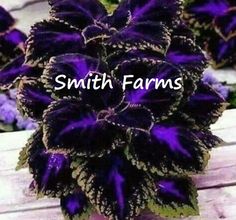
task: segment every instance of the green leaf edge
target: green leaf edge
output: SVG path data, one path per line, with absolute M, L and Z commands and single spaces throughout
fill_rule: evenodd
M 21 170 L 19 169 L 27 168 L 28 166 L 29 151 L 30 147 L 30 140 L 29 138 L 28 142 L 25 147 L 23 147 L 19 154 L 17 165 L 15 169 L 17 171 Z
M 147 206 L 148 209 L 155 214 L 161 217 L 166 218 L 179 218 L 193 216 L 197 216 L 201 213 L 199 212 L 198 199 L 198 193 L 196 188 L 194 184 L 190 178 L 188 178 L 189 180 L 189 184 L 191 192 L 190 196 L 190 200 L 192 204 L 192 206 L 184 205 L 181 207 L 176 207 L 176 209 L 174 209 L 170 206 L 166 205 L 167 206 L 164 206 L 157 204 L 152 198 L 149 202 Z
M 87 211 L 85 211 L 80 215 L 76 215 L 71 218 L 65 211 L 65 210 L 62 209 L 62 206 L 61 209 L 61 210 L 65 220 L 88 220 L 90 216 L 91 216 L 94 211 L 93 207 L 91 206 L 93 205 L 89 205 L 86 210 Z

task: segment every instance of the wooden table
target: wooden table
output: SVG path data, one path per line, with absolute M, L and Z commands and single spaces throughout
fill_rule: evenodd
M 188 220 L 215 220 L 219 219 L 236 220 L 236 119 L 236 110 L 227 110 L 222 117 L 212 128 L 214 133 L 224 139 L 226 143 L 218 148 L 214 149 L 211 153 L 211 158 L 205 175 L 199 175 L 194 177 L 194 181 L 195 181 L 199 190 L 199 199 L 201 216 L 188 218 Z M 0 220 L 14 220 L 18 219 L 27 220 L 37 219 L 38 220 L 63 220 L 58 204 L 60 202 L 56 199 L 41 199 L 37 200 L 34 196 L 27 194 L 27 187 L 30 183 L 31 177 L 27 169 L 16 172 L 15 169 L 19 151 L 26 141 L 32 132 L 29 131 L 25 132 L 17 132 L 0 134 Z

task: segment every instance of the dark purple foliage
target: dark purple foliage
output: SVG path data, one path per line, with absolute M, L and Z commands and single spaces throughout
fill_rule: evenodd
M 25 60 L 24 56 L 26 48 L 25 46 L 25 42 L 27 38 L 25 34 L 19 30 L 14 28 L 15 24 L 15 21 L 7 11 L 0 6 L 0 89 L 8 89 L 14 85 L 22 76 L 34 76 L 38 75 L 39 68 L 33 68 L 29 66 L 24 64 Z
M 236 59 L 236 0 L 189 0 L 191 1 L 186 0 L 186 5 L 185 10 L 184 17 L 187 23 L 189 23 L 192 28 L 196 32 L 200 42 L 202 43 L 209 55 L 212 60 L 213 68 L 219 68 L 227 66 L 234 66 Z
M 209 126 L 218 119 L 225 107 L 225 100 L 209 85 L 201 81 L 202 73 L 206 65 L 206 60 L 200 48 L 196 45 L 192 34 L 181 21 L 180 16 L 182 9 L 181 0 L 123 0 L 113 14 L 108 14 L 104 6 L 97 0 L 49 0 L 51 8 L 50 19 L 35 24 L 27 41 L 26 58 L 26 67 L 30 69 L 25 71 L 19 84 L 18 105 L 23 114 L 32 116 L 41 124 L 21 153 L 20 162 L 21 166 L 29 165 L 34 178 L 36 193 L 60 198 L 63 212 L 68 219 L 87 218 L 83 216 L 95 208 L 103 215 L 114 220 L 129 220 L 137 216 L 142 209 L 147 208 L 160 215 L 170 217 L 184 215 L 198 214 L 196 191 L 193 184 L 185 175 L 203 172 L 209 158 L 208 150 L 219 144 L 220 139 L 211 134 Z M 131 74 L 136 78 L 181 79 L 181 89 L 173 90 L 168 88 L 135 90 L 130 86 L 123 92 L 120 80 L 125 76 Z M 57 76 L 63 74 L 70 78 L 89 80 L 106 74 L 113 83 L 114 89 L 70 89 L 55 90 Z
M 204 76 L 203 74 L 203 78 L 202 80 L 206 83 L 207 83 L 211 86 L 220 94 L 227 100 L 229 98 L 230 88 L 226 85 L 217 80 L 213 73 L 210 71 L 205 71 Z
M 10 27 L 11 28 L 13 27 L 15 23 L 15 19 L 2 7 L 0 5 L 0 33 L 3 33 L 8 31 Z
M 16 82 L 18 77 L 29 72 L 29 67 L 22 65 L 24 62 L 24 57 L 25 47 L 24 43 L 26 39 L 26 35 L 20 31 L 14 28 L 15 20 L 4 8 L 0 7 L 0 85 L 1 89 L 9 88 L 12 84 Z M 27 130 L 36 128 L 36 123 L 31 119 L 23 118 L 17 109 L 16 99 L 16 95 L 17 91 L 13 89 L 5 93 L 0 93 L 0 123 L 1 127 L 9 127 L 10 130 L 22 130 L 27 129 Z

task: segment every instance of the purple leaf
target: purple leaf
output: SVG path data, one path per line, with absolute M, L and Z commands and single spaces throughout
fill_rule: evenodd
M 215 123 L 222 114 L 222 113 L 227 106 L 226 102 L 222 96 L 218 93 L 210 86 L 209 85 L 202 82 L 200 82 L 196 91 L 190 98 L 189 102 L 186 103 L 182 111 L 195 120 L 195 122 L 197 125 L 205 127 L 206 126 L 208 127 L 210 124 Z
M 144 106 L 151 110 L 154 115 L 157 119 L 163 118 L 169 115 L 179 103 L 180 99 L 182 98 L 183 92 L 183 87 L 179 88 L 178 90 L 174 90 L 175 85 L 174 84 L 177 79 L 180 79 L 181 86 L 183 82 L 182 76 L 180 71 L 170 64 L 164 63 L 151 67 L 149 66 L 145 68 L 139 69 L 137 64 L 133 67 L 135 68 L 131 68 L 132 62 L 128 63 L 127 62 L 122 65 L 121 64 L 120 69 L 125 72 L 120 74 L 127 74 L 126 69 L 129 69 L 129 71 L 138 69 L 132 73 L 137 75 L 137 79 L 141 75 L 144 83 L 143 87 L 136 89 L 133 88 L 131 89 L 128 88 L 126 92 L 126 101 L 132 104 L 139 104 Z M 152 82 L 146 87 L 146 79 L 152 79 L 157 80 Z M 119 71 L 115 74 L 119 75 Z
M 186 217 L 192 215 L 198 215 L 199 213 L 197 198 L 197 190 L 194 184 L 190 178 L 182 177 L 168 177 L 164 178 L 156 179 L 156 192 L 153 201 L 149 207 L 156 215 L 155 207 L 158 207 L 158 214 L 162 217 L 167 217 L 178 216 L 182 216 Z
M 194 134 L 200 139 L 202 143 L 204 143 L 206 147 L 210 149 L 213 148 L 217 147 L 224 142 L 223 141 L 221 138 L 220 138 L 212 134 L 212 132 L 207 130 L 203 130 L 201 131 L 194 131 Z
M 46 195 L 55 196 L 61 195 L 68 190 L 73 182 L 71 175 L 70 166 L 70 162 L 68 157 L 62 154 L 58 153 L 47 153 L 42 140 L 43 135 L 41 127 L 40 129 L 39 127 L 29 140 L 27 144 L 29 148 L 29 166 L 33 175 L 36 185 L 36 190 Z
M 63 99 L 59 101 L 54 103 L 53 103 L 48 109 L 44 116 L 44 130 L 45 132 L 44 141 L 47 147 L 47 148 L 56 150 L 59 149 L 63 149 L 71 151 L 75 151 L 78 155 L 89 156 L 100 155 L 112 149 L 112 147 L 115 147 L 114 142 L 121 134 L 119 130 L 102 119 L 98 120 L 96 113 L 87 105 L 75 99 Z
M 27 38 L 27 36 L 22 32 L 16 29 L 14 29 L 4 34 L 6 35 L 1 36 L 1 39 L 4 43 L 3 47 L 8 47 L 8 49 L 12 49 L 13 50 L 17 48 L 17 47 L 22 50 L 23 53 L 25 50 L 25 42 Z
M 123 9 L 123 8 L 120 7 L 117 9 L 111 14 L 107 16 L 102 19 L 101 20 L 102 23 L 107 24 L 110 28 L 114 28 L 118 30 L 123 28 L 127 26 L 129 23 L 131 16 L 129 11 Z
M 113 26 L 117 27 L 116 22 L 117 20 L 118 22 L 118 28 L 127 24 L 141 22 L 162 22 L 171 25 L 171 24 L 177 16 L 180 12 L 180 6 L 181 2 L 177 0 L 168 0 L 170 1 L 162 0 L 148 0 L 150 1 L 142 0 L 125 0 L 120 3 L 118 7 L 110 18 L 110 25 Z M 128 17 L 128 23 L 127 21 L 126 23 L 127 19 Z
M 124 98 L 124 91 L 123 91 L 121 82 L 119 81 L 115 78 L 111 77 L 107 74 L 93 73 L 92 76 L 87 76 L 85 80 L 85 84 L 92 80 L 99 80 L 99 84 L 98 82 L 97 85 L 93 84 L 93 88 L 87 89 L 82 89 L 81 95 L 83 102 L 90 105 L 96 110 L 107 110 L 111 108 L 114 108 L 121 104 Z
M 0 70 L 0 87 L 3 88 L 8 88 L 12 87 L 15 82 L 21 77 L 25 75 L 31 75 L 32 68 L 26 65 L 24 65 L 24 62 L 25 60 L 23 55 L 20 56 L 13 60 Z
M 45 84 L 48 89 L 60 97 L 67 96 L 78 96 L 81 86 L 76 88 L 77 83 L 73 84 L 72 88 L 68 88 L 68 85 L 64 88 L 59 90 L 55 90 L 55 88 L 60 88 L 61 85 L 55 80 L 59 77 L 58 80 L 62 81 L 67 84 L 68 79 L 75 80 L 79 82 L 79 80 L 84 80 L 86 76 L 91 73 L 96 72 L 104 73 L 108 73 L 108 68 L 106 64 L 102 61 L 92 57 L 80 54 L 74 53 L 76 54 L 68 54 L 52 57 L 47 65 L 43 74 L 43 79 Z M 61 78 L 61 75 L 65 75 L 65 78 Z
M 129 151 L 129 153 L 135 164 L 151 171 L 152 172 L 165 174 L 172 173 L 178 173 L 176 174 L 191 172 L 195 173 L 201 171 L 205 168 L 208 158 L 209 157 L 204 145 L 191 131 L 183 127 L 173 125 L 169 124 L 160 124 L 160 123 L 153 126 L 150 135 L 144 132 L 140 131 L 134 131 L 131 140 L 131 145 Z
M 152 125 L 153 117 L 151 111 L 143 107 L 139 106 L 127 106 L 127 107 L 119 112 L 118 112 L 113 115 L 107 117 L 106 120 L 114 125 L 126 128 L 130 128 L 143 129 L 149 130 Z
M 219 36 L 215 36 L 208 40 L 207 44 L 206 49 L 210 56 L 212 60 L 212 64 L 214 68 L 220 68 L 226 66 L 230 66 L 234 64 L 234 60 L 236 59 L 236 54 L 235 50 L 236 46 L 236 37 L 231 38 L 230 40 L 226 41 Z
M 86 27 L 95 23 L 95 20 L 99 20 L 103 17 L 107 15 L 107 13 L 105 7 L 101 4 L 99 0 L 49 0 L 49 4 L 51 5 L 51 10 L 50 12 L 51 16 L 56 18 L 64 22 L 66 22 L 72 25 L 77 28 L 82 29 Z
M 7 31 L 15 24 L 15 20 L 14 19 L 4 8 L 0 6 L 0 36 L 2 32 L 3 33 Z
M 140 23 L 135 23 L 125 28 L 113 35 L 111 37 L 106 43 L 110 46 L 115 47 L 120 47 L 126 49 L 130 49 L 151 50 L 156 51 L 162 54 L 165 53 L 170 41 L 170 34 L 168 30 L 164 25 L 160 23 L 148 22 L 138 22 Z
M 169 48 L 168 49 L 166 56 L 166 61 L 175 65 L 179 68 L 181 68 L 187 72 L 187 74 L 186 72 L 187 77 L 199 80 L 204 69 L 206 64 L 206 59 L 202 51 L 191 39 L 184 37 L 178 36 L 174 36 L 176 37 L 173 37 Z
M 88 207 L 88 201 L 86 197 L 83 192 L 79 189 L 77 190 L 71 194 L 69 194 L 65 196 L 62 197 L 60 201 L 62 211 L 65 217 L 72 219 L 77 216 L 81 216 L 87 211 Z
M 35 24 L 32 28 L 32 30 L 27 42 L 26 61 L 28 64 L 35 65 L 39 63 L 45 64 L 52 56 L 60 55 L 65 53 L 65 51 L 68 53 L 76 53 L 84 48 L 84 44 L 82 36 L 79 31 L 72 28 L 67 24 L 54 20 L 45 21 L 40 22 Z
M 185 23 L 183 20 L 182 22 L 180 22 L 173 27 L 173 36 L 174 38 L 179 37 L 184 37 L 192 39 L 195 39 L 195 35 L 194 34 Z
M 110 30 L 105 27 L 97 25 L 90 25 L 83 30 L 82 34 L 85 40 L 85 42 L 86 44 L 90 42 L 95 40 L 96 41 L 103 41 L 103 40 L 108 38 L 113 34 L 114 30 Z
M 227 41 L 233 37 L 236 37 L 236 8 L 234 7 L 232 8 L 231 8 L 223 14 L 220 16 L 216 17 L 214 21 L 214 25 L 216 29 L 216 30 L 221 36 L 225 41 Z
M 134 69 L 137 64 L 137 70 L 139 67 L 139 65 L 142 69 L 142 64 L 140 64 L 140 60 L 141 61 L 151 64 L 152 63 L 161 63 L 159 62 L 165 59 L 164 55 L 158 52 L 150 50 L 130 49 L 132 50 L 126 51 L 119 50 L 112 53 L 112 51 L 109 55 L 106 60 L 111 70 L 112 68 L 114 73 L 115 72 L 116 72 L 120 65 L 124 65 L 125 62 L 130 63 L 130 62 L 134 62 L 135 64 L 135 66 L 133 66 Z M 121 80 L 123 80 L 123 77 L 122 79 L 124 73 L 120 73 L 122 74 L 116 74 L 116 78 L 117 77 Z M 127 71 L 131 72 L 132 73 L 128 68 Z M 127 75 L 129 75 L 128 72 Z
M 187 15 L 189 20 L 193 20 L 200 24 L 201 25 L 206 26 L 211 24 L 215 17 L 222 15 L 226 11 L 227 11 L 230 6 L 229 2 L 226 0 L 194 0 L 190 2 L 192 3 L 186 5 L 185 11 Z
M 117 152 L 113 152 L 112 154 L 99 158 L 95 158 L 78 161 L 78 166 L 74 167 L 76 174 L 76 178 L 83 191 L 84 191 L 89 198 L 91 203 L 97 207 L 99 207 L 99 209 L 103 215 L 112 219 L 122 220 L 131 218 L 136 215 L 137 207 L 144 205 L 147 199 L 149 191 L 147 187 L 148 183 L 148 179 L 142 171 L 135 168 L 127 161 L 121 153 Z
M 41 119 L 44 111 L 49 105 L 53 100 L 53 98 L 51 98 L 51 94 L 47 92 L 42 83 L 36 78 L 24 78 L 20 81 L 19 90 L 17 96 L 17 103 L 19 108 L 23 114 L 32 118 L 37 119 Z

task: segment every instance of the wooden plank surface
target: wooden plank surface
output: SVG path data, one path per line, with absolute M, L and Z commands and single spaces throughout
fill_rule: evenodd
M 232 144 L 236 143 L 236 110 L 234 109 L 230 110 L 228 110 L 224 112 L 222 117 L 218 120 L 216 124 L 212 125 L 211 128 L 214 134 L 218 136 L 224 140 L 227 144 Z
M 39 2 L 47 4 L 47 0 L 1 0 L 0 3 L 1 6 L 5 8 L 5 9 L 10 11 L 15 10 L 13 11 L 17 10 L 21 10 L 21 11 L 27 7 L 36 3 L 40 3 Z
M 230 220 L 235 220 L 236 218 L 235 203 L 236 205 L 236 186 L 229 187 L 225 187 L 213 189 L 210 189 L 199 191 L 199 195 L 200 217 L 193 217 L 187 218 L 184 220 L 223 220 L 221 219 Z M 25 220 L 30 220 L 35 219 L 35 216 L 37 216 L 37 220 L 63 220 L 62 215 L 60 210 L 58 206 L 52 206 L 38 209 L 32 209 L 19 212 L 11 212 L 0 214 L 0 220 L 15 220 L 21 218 Z M 154 220 L 160 219 L 159 217 Z
M 14 10 L 12 13 L 13 16 L 18 19 L 17 27 L 21 29 L 23 31 L 28 35 L 29 33 L 30 27 L 35 24 L 35 23 L 43 20 L 44 19 L 48 19 L 49 15 L 48 10 L 49 12 L 49 7 L 46 1 L 40 0 L 42 1 L 37 2 L 34 4 L 30 4 L 27 8 L 27 10 L 24 10 L 22 14 L 22 10 Z M 8 0 L 11 1 L 15 1 L 13 0 Z

